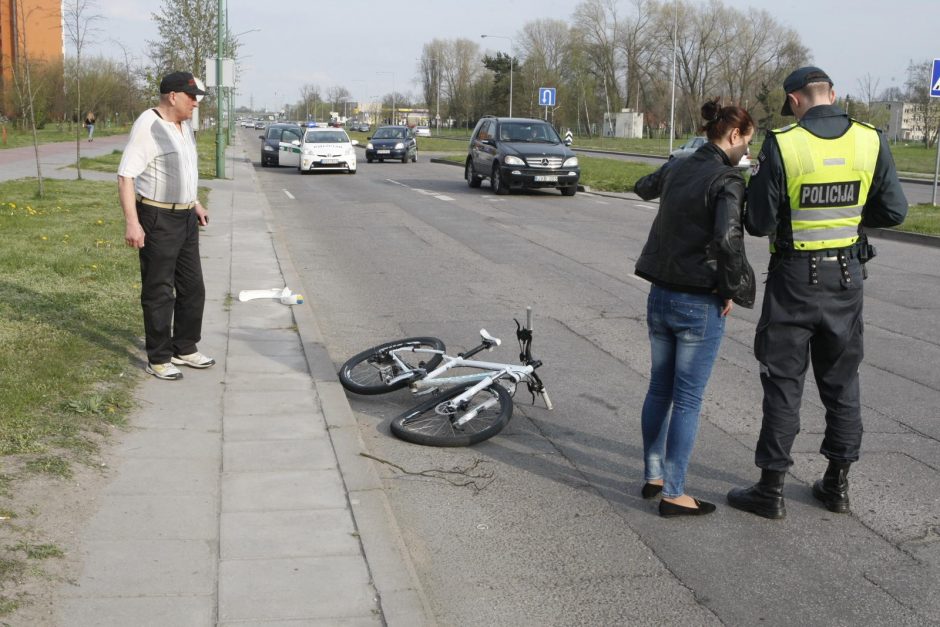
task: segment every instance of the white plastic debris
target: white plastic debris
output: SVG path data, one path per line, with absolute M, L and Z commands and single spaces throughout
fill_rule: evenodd
M 239 292 L 238 299 L 242 302 L 258 299 L 278 299 L 283 304 L 287 305 L 302 304 L 304 301 L 302 294 L 292 292 L 289 287 L 278 288 L 255 290 L 243 290 Z

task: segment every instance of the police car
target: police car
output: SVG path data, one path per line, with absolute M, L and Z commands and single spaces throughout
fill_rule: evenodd
M 301 148 L 301 156 L 298 170 L 302 173 L 308 173 L 314 170 L 335 170 L 344 171 L 350 174 L 355 174 L 357 169 L 357 162 L 354 146 L 358 145 L 358 141 L 350 139 L 345 130 L 341 128 L 308 126 L 305 131 Z

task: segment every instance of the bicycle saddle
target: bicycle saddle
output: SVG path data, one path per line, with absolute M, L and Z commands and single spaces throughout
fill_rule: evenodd
M 481 337 L 484 341 L 484 343 L 491 343 L 497 346 L 501 345 L 501 339 L 491 336 L 485 329 L 481 329 L 480 332 Z

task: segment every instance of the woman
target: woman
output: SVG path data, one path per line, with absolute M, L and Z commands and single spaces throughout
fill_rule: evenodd
M 641 493 L 644 499 L 662 495 L 658 510 L 661 516 L 702 515 L 713 512 L 716 506 L 685 494 L 685 476 L 696 436 L 704 390 L 716 358 L 732 302 L 751 309 L 755 296 L 754 274 L 746 259 L 741 226 L 746 184 L 737 166 L 746 153 L 755 127 L 748 112 L 737 106 L 720 107 L 717 100 L 706 102 L 701 108 L 707 142 L 689 157 L 669 160 L 661 169 L 637 181 L 635 192 L 645 200 L 660 197 L 660 206 L 646 244 L 636 264 L 636 274 L 651 282 L 647 316 L 651 346 L 651 382 L 642 410 L 645 480 Z

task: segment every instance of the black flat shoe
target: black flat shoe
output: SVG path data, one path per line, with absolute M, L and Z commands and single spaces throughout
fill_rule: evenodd
M 642 487 L 641 494 L 644 499 L 651 499 L 658 496 L 661 492 L 664 486 L 646 482 Z
M 664 517 L 689 516 L 698 516 L 710 514 L 716 510 L 716 506 L 714 504 L 696 499 L 693 499 L 698 507 L 694 508 L 686 507 L 663 500 L 659 502 L 659 516 Z

